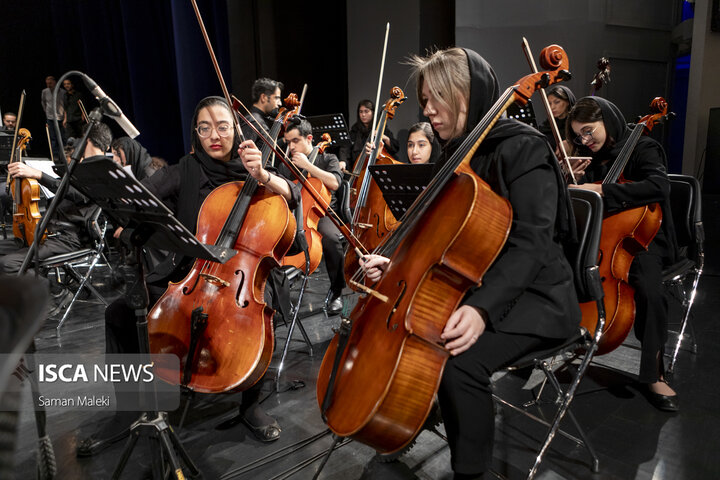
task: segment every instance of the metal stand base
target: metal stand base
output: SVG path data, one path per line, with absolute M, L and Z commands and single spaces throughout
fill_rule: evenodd
M 177 480 L 181 480 L 185 478 L 180 460 L 186 465 L 190 476 L 194 478 L 198 477 L 200 472 L 187 453 L 167 420 L 167 414 L 159 411 L 153 419 L 148 419 L 148 413 L 144 413 L 131 427 L 130 436 L 126 444 L 119 462 L 112 476 L 113 480 L 119 479 L 141 435 L 148 437 L 155 448 L 152 448 L 152 463 L 153 479 L 165 479 L 169 475 Z

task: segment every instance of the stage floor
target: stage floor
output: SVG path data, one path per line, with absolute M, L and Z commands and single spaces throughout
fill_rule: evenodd
M 646 479 L 663 480 L 719 478 L 720 460 L 715 450 L 720 441 L 720 390 L 714 382 L 720 363 L 720 299 L 715 292 L 720 291 L 720 221 L 709 213 L 720 207 L 720 197 L 705 198 L 706 270 L 701 282 L 692 320 L 699 345 L 697 354 L 681 350 L 673 383 L 680 396 L 681 411 L 677 414 L 662 413 L 650 406 L 635 386 L 638 358 L 635 339 L 592 365 L 573 404 L 574 412 L 600 457 L 600 472 L 592 475 L 586 451 L 563 437 L 556 438 L 541 467 L 537 479 Z M 310 279 L 304 310 L 320 311 L 302 320 L 314 347 L 312 357 L 296 329 L 277 393 L 274 380 L 288 329 L 281 325 L 276 331 L 277 347 L 263 386 L 267 398 L 262 405 L 277 419 L 283 430 L 279 441 L 269 444 L 260 443 L 236 417 L 239 394 L 194 396 L 185 425 L 175 431 L 206 479 L 267 479 L 286 478 L 286 471 L 322 454 L 333 442 L 321 418 L 315 394 L 316 373 L 339 317 L 325 317 L 320 310 L 329 283 L 324 272 L 318 271 Z M 423 431 L 413 449 L 395 462 L 383 463 L 371 448 L 352 441 L 333 452 L 319 479 L 451 479 L 450 456 L 446 442 L 433 432 Z M 91 431 L 104 415 L 61 411 L 48 411 L 47 428 L 54 447 L 60 479 L 109 479 L 123 449 L 124 441 L 92 458 L 76 458 L 75 451 L 79 436 Z M 531 465 L 544 430 L 521 415 L 499 407 L 496 419 L 493 472 L 499 478 L 522 479 Z M 104 351 L 103 305 L 91 299 L 78 304 L 58 336 L 56 331 L 57 319 L 49 319 L 36 339 L 39 352 L 98 353 Z M 22 412 L 15 458 L 17 478 L 35 477 L 37 437 L 33 412 L 29 410 Z M 122 478 L 142 478 L 149 473 L 150 445 L 142 440 L 136 447 Z M 506 376 L 496 381 L 496 392 L 505 397 L 530 399 L 519 378 Z M 99 269 L 93 281 L 110 301 L 122 293 L 111 285 L 105 269 Z M 310 479 L 319 463 L 318 459 L 289 478 Z M 287 454 L 260 466 L 250 464 L 276 452 Z M 677 301 L 670 297 L 671 313 L 677 318 Z M 304 447 L 292 447 L 306 438 L 309 443 Z M 180 415 L 173 412 L 170 420 L 176 422 Z

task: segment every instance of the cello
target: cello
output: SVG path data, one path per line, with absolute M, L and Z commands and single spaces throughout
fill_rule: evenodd
M 635 314 L 634 288 L 628 284 L 630 266 L 636 254 L 647 249 L 660 228 L 662 220 L 662 210 L 658 202 L 643 206 L 632 208 L 611 214 L 606 214 L 603 220 L 602 231 L 599 249 L 599 272 L 602 282 L 606 315 L 606 321 L 602 336 L 598 344 L 598 355 L 609 353 L 623 343 L 633 325 Z M 622 173 L 641 135 L 650 133 L 654 125 L 668 118 L 668 106 L 665 100 L 657 96 L 650 104 L 652 113 L 639 120 L 605 178 L 601 184 L 623 183 L 627 182 Z M 594 331 L 598 320 L 594 301 L 580 304 L 582 315 L 581 325 L 590 331 Z
M 180 371 L 161 367 L 156 373 L 164 380 L 198 392 L 211 393 L 245 390 L 257 382 L 268 368 L 274 348 L 274 340 L 272 319 L 274 312 L 264 301 L 265 283 L 271 269 L 277 267 L 292 244 L 296 230 L 295 218 L 291 213 L 284 198 L 259 185 L 258 181 L 248 175 L 247 180 L 227 183 L 213 190 L 203 203 L 199 211 L 196 236 L 199 241 L 235 249 L 239 253 L 224 264 L 198 259 L 184 279 L 177 283 L 172 283 L 148 314 L 148 327 L 151 353 L 173 353 L 181 359 Z M 284 122 L 295 113 L 283 107 L 275 120 L 272 130 L 274 142 Z M 297 95 L 291 94 L 286 101 L 289 107 L 298 107 Z M 271 150 L 267 147 L 263 152 L 263 163 L 267 162 Z
M 504 92 L 404 215 L 399 226 L 378 248 L 378 253 L 390 258 L 382 277 L 371 289 L 389 298 L 383 302 L 374 295 L 361 297 L 349 317 L 350 329 L 348 337 L 334 336 L 326 353 L 318 375 L 317 395 L 325 422 L 336 435 L 355 439 L 372 447 L 381 453 L 391 453 L 400 449 L 412 440 L 422 426 L 431 408 L 449 352 L 444 348 L 441 336 L 445 323 L 468 289 L 481 283 L 483 276 L 503 247 L 512 222 L 512 211 L 509 202 L 495 193 L 470 167 L 470 161 L 481 142 L 505 110 L 515 101 L 525 103 L 535 90 L 568 77 L 567 62 L 561 47 L 553 46 L 543 50 L 542 63 L 552 70 L 526 76 Z
M 312 197 L 307 188 L 302 188 L 301 193 L 303 212 L 304 229 L 308 246 L 309 266 L 308 275 L 314 272 L 317 268 L 322 258 L 322 236 L 317 230 L 318 222 L 321 217 L 325 216 L 325 212 Z M 308 159 L 310 163 L 314 164 L 318 154 L 322 154 L 331 142 L 331 138 L 329 134 L 325 133 L 321 136 L 321 140 L 313 149 Z M 332 197 L 330 192 L 320 179 L 308 176 L 307 180 L 324 199 L 329 204 Z M 304 269 L 306 261 L 304 253 L 284 257 L 283 261 L 283 266 L 293 266 L 299 269 Z
M 366 154 L 364 150 L 357 159 L 353 173 L 354 185 L 360 185 L 360 189 L 355 188 L 351 190 L 350 206 L 353 212 L 352 227 L 361 243 L 370 251 L 374 250 L 388 233 L 397 228 L 398 222 L 385 201 L 381 191 L 369 173 L 369 167 L 376 164 L 382 165 L 400 163 L 384 152 L 382 137 L 388 120 L 393 118 L 397 107 L 406 99 L 403 91 L 398 87 L 393 87 L 390 98 L 383 107 L 383 112 L 380 118 L 374 139 L 372 153 Z M 356 283 L 351 280 L 359 266 L 357 254 L 351 250 L 347 251 L 344 262 L 344 273 L 347 282 L 352 288 Z

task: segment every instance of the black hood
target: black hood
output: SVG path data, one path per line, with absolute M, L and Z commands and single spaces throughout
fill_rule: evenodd
M 466 131 L 468 132 L 475 128 L 480 121 L 495 103 L 498 99 L 500 94 L 497 78 L 494 71 L 484 58 L 474 51 L 469 49 L 463 49 L 467 56 L 471 79 L 469 104 Z
M 546 90 L 547 95 L 553 95 L 563 98 L 554 92 L 560 91 L 568 98 L 569 106 L 570 110 L 575 104 L 577 100 L 574 94 L 568 87 L 564 85 L 556 84 Z
M 598 156 L 609 156 L 614 159 L 619 155 L 620 151 L 627 140 L 631 132 L 623 114 L 617 106 L 611 102 L 601 97 L 593 96 L 582 98 L 591 100 L 598 104 L 601 110 L 604 126 L 607 134 L 607 138 L 605 144 L 597 154 L 593 154 L 590 150 L 583 146 L 579 149 L 583 155 Z M 614 144 L 610 145 L 610 138 L 614 139 Z
M 116 140 L 115 144 L 124 151 L 127 164 L 129 164 L 134 175 L 139 181 L 146 177 L 146 169 L 152 164 L 152 158 L 144 147 L 137 141 L 129 137 L 121 137 Z

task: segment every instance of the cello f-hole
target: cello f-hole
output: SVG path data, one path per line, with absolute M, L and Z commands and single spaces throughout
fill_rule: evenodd
M 388 318 L 386 328 L 390 331 L 395 331 L 399 324 L 395 323 L 391 325 L 391 319 L 393 318 L 396 311 L 405 294 L 406 290 L 406 281 L 400 280 L 397 285 L 401 288 L 401 292 L 393 306 L 392 312 Z
M 242 308 L 246 308 L 250 303 L 246 300 L 241 303 L 240 298 L 245 281 L 245 274 L 243 270 L 237 270 L 234 272 L 236 276 L 240 275 L 241 277 L 236 293 L 236 304 Z

